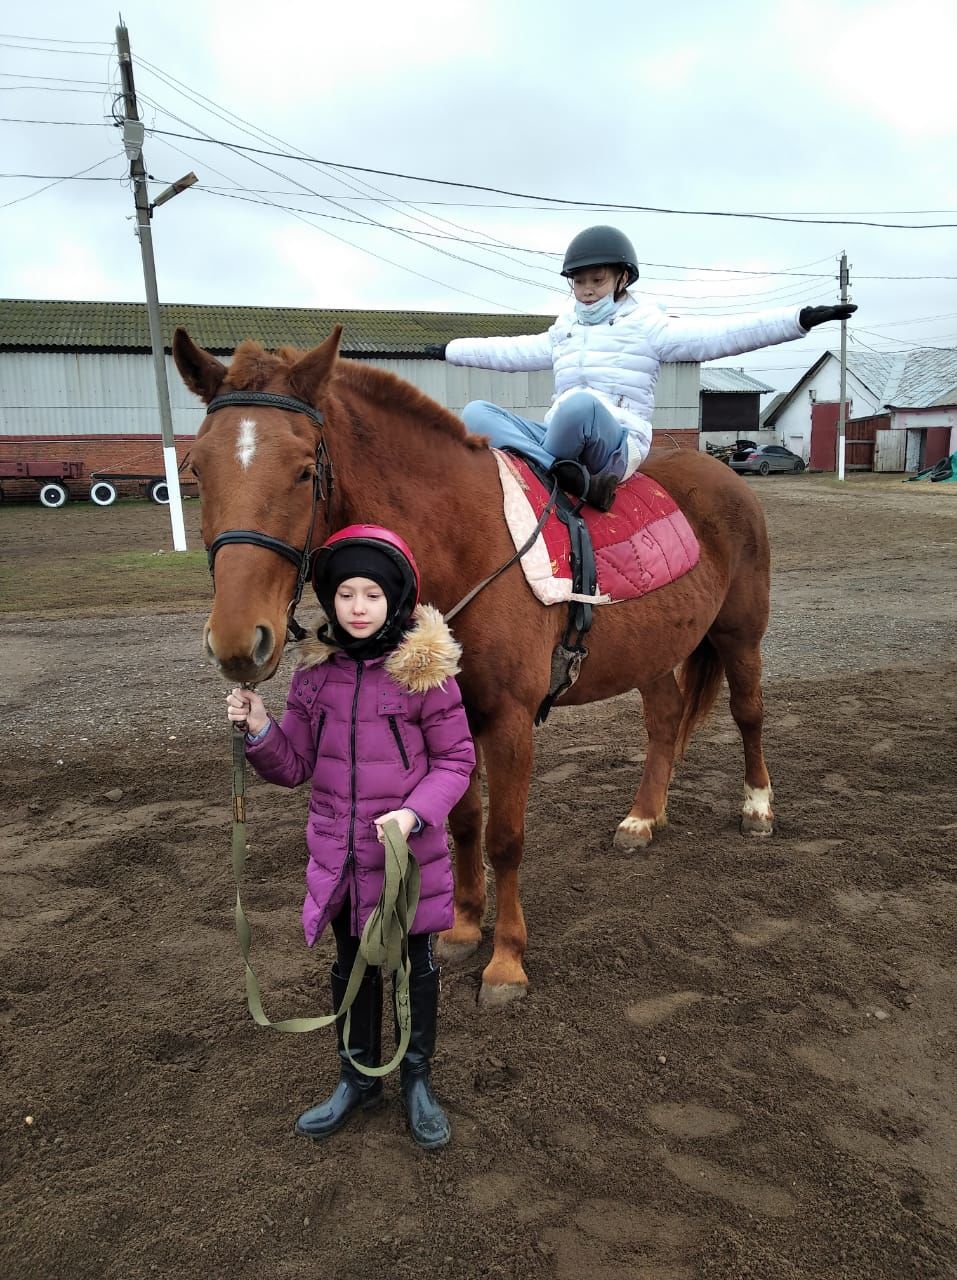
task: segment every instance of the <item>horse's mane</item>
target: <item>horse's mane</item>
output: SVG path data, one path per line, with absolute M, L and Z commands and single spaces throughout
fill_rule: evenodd
M 385 409 L 407 413 L 418 425 L 440 433 L 471 449 L 481 449 L 487 447 L 483 438 L 470 435 L 459 418 L 409 383 L 392 373 L 354 360 L 339 359 L 336 364 L 331 386 L 347 389 Z M 292 368 L 306 353 L 294 347 L 282 347 L 271 353 L 254 340 L 245 340 L 236 348 L 228 370 L 228 382 L 235 390 L 262 391 L 277 376 Z

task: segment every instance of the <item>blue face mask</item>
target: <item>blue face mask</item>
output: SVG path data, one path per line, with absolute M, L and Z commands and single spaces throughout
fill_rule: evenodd
M 613 291 L 592 304 L 587 304 L 577 301 L 575 307 L 577 318 L 582 324 L 593 325 L 606 322 L 614 313 L 618 306 Z

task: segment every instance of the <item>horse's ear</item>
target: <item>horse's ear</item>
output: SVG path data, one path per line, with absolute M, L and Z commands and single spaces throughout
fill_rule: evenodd
M 290 385 L 296 394 L 307 403 L 312 404 L 330 377 L 336 364 L 343 326 L 338 324 L 327 339 L 319 346 L 308 353 L 292 367 L 288 376 Z
M 175 364 L 186 386 L 205 403 L 209 403 L 216 395 L 227 373 L 227 367 L 192 341 L 184 327 L 178 326 L 173 334 L 172 351 Z

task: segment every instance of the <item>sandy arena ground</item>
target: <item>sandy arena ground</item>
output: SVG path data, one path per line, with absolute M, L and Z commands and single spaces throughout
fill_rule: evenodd
M 141 612 L 110 619 L 108 605 L 81 596 L 74 617 L 0 619 L 5 658 L 0 1001 L 3 1088 L 0 1100 L 0 1274 L 11 1279 L 405 1280 L 699 1280 L 938 1280 L 957 1276 L 957 660 L 957 493 L 890 480 L 773 477 L 753 482 L 765 502 L 775 554 L 774 614 L 767 642 L 767 746 L 780 827 L 769 842 L 739 837 L 742 752 L 724 697 L 676 775 L 668 826 L 644 857 L 615 853 L 610 840 L 636 786 L 644 741 L 637 697 L 555 714 L 540 732 L 522 887 L 530 938 L 528 999 L 493 1013 L 475 1004 L 489 942 L 463 967 L 445 969 L 436 1086 L 453 1120 L 453 1146 L 432 1157 L 413 1148 L 389 1081 L 390 1105 L 317 1146 L 292 1135 L 295 1114 L 328 1092 L 337 1071 L 329 1033 L 288 1037 L 257 1030 L 245 1010 L 229 857 L 229 747 L 219 679 L 198 657 L 202 614 Z M 308 953 L 298 931 L 305 798 L 251 784 L 248 898 L 258 970 L 273 1016 L 326 1010 L 327 945 Z M 166 546 L 166 512 L 140 504 L 88 513 L 99 549 Z M 4 548 L 23 572 L 57 547 L 57 512 L 12 505 L 0 512 Z M 194 547 L 197 504 L 188 504 Z

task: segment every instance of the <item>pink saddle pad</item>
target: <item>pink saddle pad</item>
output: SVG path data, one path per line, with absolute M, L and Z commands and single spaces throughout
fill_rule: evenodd
M 618 487 L 612 511 L 604 514 L 586 505 L 581 512 L 592 539 L 597 567 L 597 595 L 586 598 L 573 594 L 568 532 L 553 511 L 529 551 L 520 559 L 527 580 L 537 598 L 547 605 L 581 599 L 597 604 L 614 603 L 634 599 L 680 578 L 699 562 L 699 544 L 687 520 L 670 495 L 653 479 L 639 472 Z M 516 549 L 528 540 L 547 503 L 548 492 L 527 465 L 517 456 L 494 450 L 502 484 L 505 515 Z

